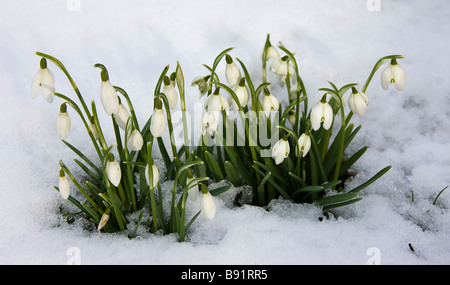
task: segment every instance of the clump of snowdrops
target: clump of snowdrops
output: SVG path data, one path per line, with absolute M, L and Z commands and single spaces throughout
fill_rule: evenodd
M 54 187 L 102 232 L 125 231 L 132 213 L 139 212 L 139 218 L 130 236 L 134 236 L 139 226 L 146 226 L 150 232 L 179 233 L 179 241 L 184 241 L 189 227 L 202 212 L 210 219 L 214 219 L 216 208 L 213 197 L 235 186 L 246 185 L 252 189 L 252 205 L 265 206 L 279 196 L 296 203 L 316 203 L 325 210 L 352 204 L 362 199 L 357 194 L 388 171 L 390 166 L 385 167 L 364 183 L 352 189 L 346 189 L 345 181 L 353 164 L 365 153 L 367 145 L 354 153 L 344 153 L 362 126 L 355 127 L 351 120 L 355 114 L 361 116 L 367 111 L 369 99 L 365 93 L 375 73 L 380 67 L 389 62 L 380 76 L 384 90 L 393 82 L 399 91 L 405 88 L 406 78 L 405 73 L 397 61 L 402 55 L 392 55 L 381 58 L 375 65 L 361 89 L 355 82 L 339 87 L 330 82 L 328 87 L 320 88 L 321 99 L 310 107 L 307 92 L 294 54 L 282 45 L 273 46 L 268 35 L 261 56 L 261 78 L 253 78 L 242 61 L 229 55 L 233 48 L 224 49 L 214 60 L 212 66 L 205 65 L 205 75 L 194 79 L 191 86 L 197 86 L 201 97 L 206 96 L 201 122 L 193 122 L 201 127 L 201 134 L 197 141 L 191 138 L 188 129 L 186 107 L 186 93 L 184 76 L 179 62 L 171 74 L 168 65 L 163 69 L 153 92 L 153 111 L 143 126 L 139 124 L 131 99 L 124 89 L 111 83 L 107 68 L 102 64 L 93 65 L 100 70 L 100 98 L 103 109 L 111 118 L 116 140 L 106 142 L 96 103 L 92 100 L 89 108 L 73 79 L 63 64 L 52 55 L 36 52 L 41 58 L 39 70 L 32 83 L 32 98 L 37 97 L 39 90 L 50 104 L 56 96 L 62 100 L 57 118 L 56 129 L 63 143 L 77 155 L 75 162 L 88 177 L 87 181 L 80 181 L 64 163 L 60 160 L 59 185 Z M 84 125 L 97 157 L 89 158 L 67 140 L 70 130 L 72 114 L 77 115 Z M 56 92 L 53 74 L 46 65 L 49 60 L 64 73 L 74 90 L 78 103 L 66 95 Z M 177 148 L 171 114 L 179 105 L 182 116 L 183 140 L 182 146 Z M 173 181 L 169 214 L 165 214 L 161 181 Z M 187 199 L 196 200 L 200 195 L 201 210 L 191 217 L 186 216 Z M 165 172 L 160 171 L 152 157 L 158 151 L 165 165 Z M 228 185 L 209 190 L 211 183 L 226 180 Z M 274 94 L 275 85 L 285 88 L 285 94 Z M 218 68 L 223 61 L 225 79 L 221 78 Z M 84 200 L 74 198 L 73 188 L 80 192 Z M 267 72 L 273 73 L 277 82 L 269 82 Z M 144 210 L 151 218 L 143 222 Z M 169 132 L 169 141 L 162 139 L 165 132 Z

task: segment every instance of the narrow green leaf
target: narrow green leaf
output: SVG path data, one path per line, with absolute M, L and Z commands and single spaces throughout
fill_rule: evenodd
M 388 171 L 390 170 L 392 166 L 387 166 L 381 170 L 371 178 L 364 183 L 356 187 L 349 192 L 352 193 L 357 193 L 368 186 L 374 182 L 382 176 Z
M 346 193 L 342 194 L 339 194 L 322 198 L 317 200 L 317 203 L 321 206 L 322 206 L 339 203 L 347 201 L 354 198 L 358 196 L 358 193 Z
M 65 145 L 66 143 L 66 147 L 67 146 L 78 155 L 82 159 L 87 163 L 100 175 L 102 175 L 103 174 L 101 170 L 90 160 L 80 151 L 75 147 L 66 141 L 64 140 L 62 140 Z
M 214 177 L 216 181 L 220 181 L 224 179 L 224 176 L 216 160 L 212 154 L 210 152 L 206 151 L 204 152 L 205 156 L 205 159 L 209 170 L 210 170 Z
M 228 179 L 232 184 L 236 186 L 240 186 L 242 184 L 241 182 L 241 178 L 238 171 L 236 169 L 230 161 L 225 161 L 224 165 L 226 174 Z
M 217 196 L 227 191 L 232 188 L 232 185 L 226 185 L 224 186 L 223 186 L 210 190 L 209 191 L 212 196 Z
M 352 155 L 351 157 L 344 161 L 344 162 L 341 166 L 339 174 L 339 177 L 345 173 L 359 158 L 363 155 L 368 148 L 369 147 L 365 146 Z
M 339 203 L 323 206 L 323 210 L 328 210 L 328 209 L 340 207 L 349 205 L 357 202 L 363 199 L 361 198 L 358 198 L 354 199 L 346 201 Z

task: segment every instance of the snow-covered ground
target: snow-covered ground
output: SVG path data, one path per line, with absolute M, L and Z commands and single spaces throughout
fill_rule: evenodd
M 0 264 L 64 264 L 74 262 L 85 264 L 392 264 L 450 264 L 450 193 L 444 192 L 433 206 L 433 200 L 442 188 L 450 184 L 450 81 L 449 64 L 450 4 L 446 1 L 355 0 L 289 1 L 252 0 L 202 1 L 91 1 L 85 0 L 3 1 L 0 11 L 0 76 L 3 119 L 0 129 L 0 174 L 2 178 L 0 193 Z M 403 54 L 406 58 L 401 63 L 408 75 L 407 89 L 401 93 L 391 87 L 387 92 L 381 89 L 379 71 L 367 91 L 370 102 L 366 116 L 353 118 L 364 126 L 351 146 L 353 151 L 366 144 L 370 148 L 355 166 L 358 175 L 348 184 L 357 186 L 386 165 L 394 166 L 387 174 L 361 193 L 363 201 L 335 211 L 335 216 L 320 221 L 321 209 L 313 205 L 300 205 L 281 200 L 274 201 L 267 210 L 254 206 L 232 207 L 233 191 L 215 199 L 218 208 L 216 218 L 209 221 L 201 215 L 190 229 L 188 242 L 178 243 L 175 235 L 163 236 L 139 232 L 139 237 L 131 240 L 124 234 L 105 234 L 84 230 L 82 221 L 68 225 L 59 214 L 59 208 L 65 202 L 53 188 L 57 183 L 60 159 L 72 166 L 74 156 L 59 140 L 55 130 L 55 122 L 60 100 L 48 105 L 41 97 L 30 99 L 30 82 L 40 65 L 34 50 L 52 54 L 64 63 L 87 100 L 95 99 L 99 105 L 100 71 L 92 66 L 96 63 L 105 64 L 115 85 L 123 87 L 131 96 L 140 119 L 143 123 L 151 113 L 153 90 L 159 74 L 168 63 L 173 69 L 179 60 L 187 82 L 206 71 L 202 64 L 211 64 L 217 54 L 225 48 L 235 47 L 231 54 L 243 60 L 252 74 L 260 73 L 259 55 L 268 32 L 273 43 L 281 42 L 296 54 L 308 92 L 318 100 L 317 88 L 328 87 L 327 79 L 340 86 L 353 82 L 363 84 L 374 63 L 384 55 Z M 88 139 L 78 121 L 74 119 L 69 141 L 89 154 Z M 55 75 L 57 92 L 73 96 L 73 90 L 61 72 L 49 63 Z M 188 109 L 193 113 L 198 91 L 188 85 Z M 195 212 L 200 204 L 193 202 L 188 206 Z

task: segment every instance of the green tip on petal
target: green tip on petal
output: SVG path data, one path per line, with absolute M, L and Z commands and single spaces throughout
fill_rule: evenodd
M 104 83 L 105 82 L 109 80 L 109 76 L 106 70 L 104 68 L 101 72 L 101 79 Z
M 166 86 L 170 85 L 170 81 L 171 82 L 169 77 L 167 76 L 165 76 L 164 79 L 164 83 Z
M 176 79 L 176 72 L 172 72 L 174 73 L 171 73 L 170 78 L 171 81 L 175 81 Z
M 60 112 L 62 113 L 66 113 L 67 112 L 67 108 L 66 103 L 62 103 L 60 107 Z
M 240 80 L 238 85 L 241 87 L 244 87 L 245 85 L 245 77 L 242 77 Z
M 352 94 L 357 94 L 358 92 L 356 88 L 352 86 L 351 89 L 352 87 Z
M 111 153 L 109 153 L 108 156 L 108 161 L 110 162 L 114 161 L 114 155 Z
M 271 94 L 267 87 L 264 87 L 264 94 L 268 96 L 269 95 Z
M 217 87 L 214 92 L 213 94 L 215 95 L 219 95 L 220 89 L 220 87 Z
M 201 186 L 201 190 L 202 194 L 207 194 L 208 193 L 208 189 L 206 185 L 202 183 L 199 185 Z
M 65 175 L 64 171 L 61 169 L 59 173 L 60 178 L 61 177 L 64 177 Z
M 45 58 L 41 58 L 40 63 L 40 68 L 42 69 L 46 69 L 47 67 L 47 62 Z
M 161 99 L 158 98 L 155 103 L 155 108 L 158 109 L 162 109 L 162 103 Z

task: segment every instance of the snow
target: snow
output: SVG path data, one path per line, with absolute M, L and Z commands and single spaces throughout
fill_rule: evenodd
M 4 1 L 0 13 L 1 65 L 0 74 L 3 121 L 0 128 L 0 171 L 2 178 L 0 193 L 0 264 L 64 264 L 73 262 L 73 253 L 78 251 L 77 261 L 82 264 L 345 264 L 367 264 L 374 260 L 382 264 L 450 264 L 450 193 L 444 192 L 433 206 L 434 197 L 450 182 L 450 114 L 449 73 L 446 65 L 450 60 L 448 48 L 450 30 L 449 3 L 445 1 L 396 0 L 364 1 L 345 0 L 301 1 L 238 0 L 220 1 L 193 0 L 187 1 L 29 1 Z M 260 74 L 259 55 L 268 32 L 273 43 L 281 42 L 296 54 L 312 102 L 322 95 L 316 89 L 328 86 L 328 79 L 339 86 L 354 82 L 363 84 L 375 62 L 384 55 L 403 54 L 406 58 L 400 61 L 407 73 L 407 88 L 402 93 L 391 87 L 387 92 L 381 88 L 379 71 L 365 94 L 369 97 L 369 109 L 363 117 L 354 116 L 354 122 L 364 126 L 349 149 L 356 150 L 365 145 L 370 147 L 354 168 L 358 175 L 349 181 L 349 187 L 358 185 L 387 165 L 394 166 L 388 173 L 361 193 L 362 201 L 335 211 L 327 218 L 316 205 L 302 205 L 279 199 L 270 204 L 268 209 L 249 205 L 234 207 L 231 202 L 239 188 L 214 198 L 217 206 L 217 216 L 211 221 L 200 215 L 190 229 L 187 242 L 178 244 L 176 235 L 159 235 L 138 231 L 138 237 L 130 240 L 124 233 L 106 234 L 86 230 L 83 220 L 68 224 L 59 214 L 59 207 L 68 205 L 52 187 L 57 184 L 60 159 L 74 169 L 73 155 L 60 141 L 54 128 L 60 99 L 48 105 L 41 97 L 30 99 L 31 81 L 39 66 L 39 58 L 33 52 L 39 51 L 53 55 L 62 60 L 89 103 L 93 98 L 99 107 L 100 75 L 94 63 L 102 63 L 107 67 L 114 84 L 122 87 L 130 94 L 141 122 L 145 122 L 151 111 L 153 89 L 161 71 L 168 64 L 174 69 L 179 60 L 188 84 L 194 77 L 205 74 L 204 64 L 211 64 L 217 54 L 228 47 L 235 47 L 231 54 L 242 59 L 252 74 Z M 93 154 L 79 121 L 73 119 L 69 141 L 88 154 Z M 74 97 L 72 87 L 57 68 L 49 64 L 55 74 L 57 91 Z M 187 85 L 189 113 L 195 114 L 198 90 Z M 187 204 L 191 215 L 201 207 L 198 201 Z M 379 3 L 381 11 L 368 9 L 367 2 Z

